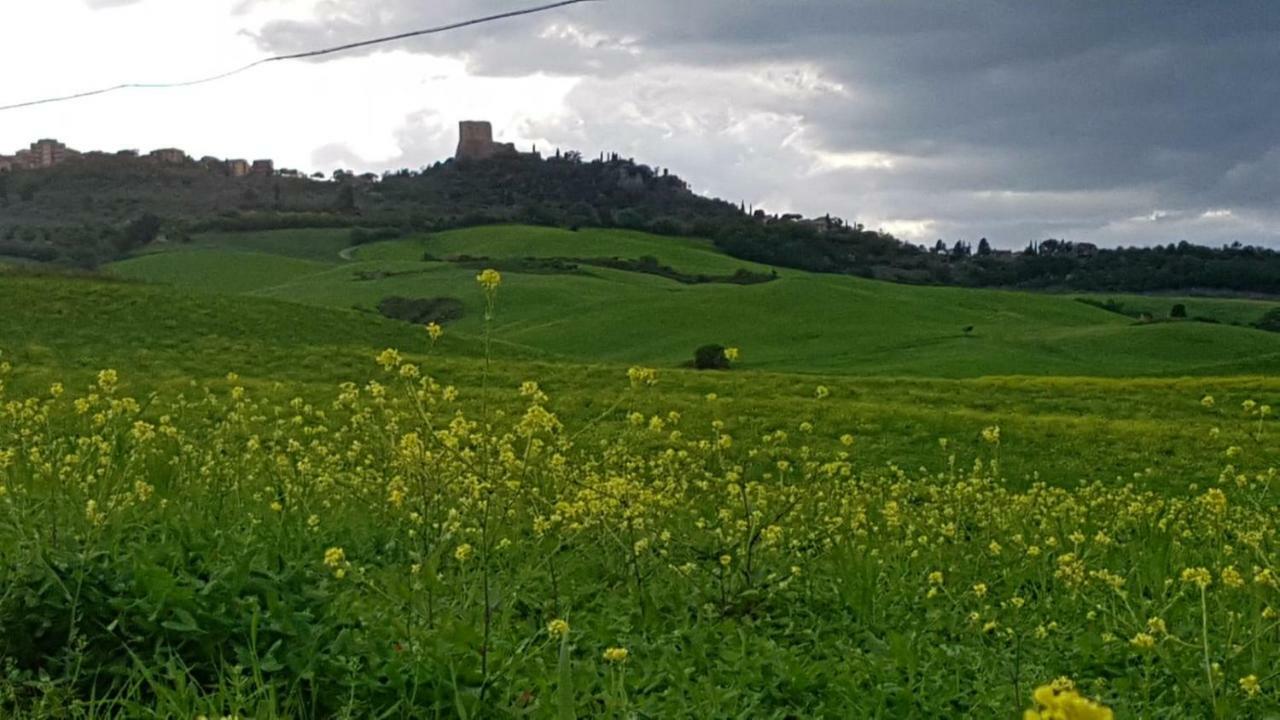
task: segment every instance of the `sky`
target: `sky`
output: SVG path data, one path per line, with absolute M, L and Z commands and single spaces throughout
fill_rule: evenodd
M 54 137 L 79 150 L 178 147 L 195 156 L 274 158 L 278 166 L 313 171 L 418 168 L 452 156 L 460 119 L 490 119 L 497 139 L 528 148 L 613 152 L 679 173 L 698 192 L 776 212 L 830 213 L 919 243 L 987 238 L 997 247 L 1017 248 L 1050 237 L 1115 246 L 1179 242 L 1280 245 L 1280 13 L 1270 0 L 1027 3 L 1019 0 L 604 0 L 316 60 L 272 63 L 220 82 L 175 90 L 130 90 L 78 101 L 0 113 L 0 153 L 10 153 L 41 137 Z M 120 83 L 180 81 L 211 75 L 272 54 L 297 52 L 527 7 L 536 0 L 42 0 L 0 3 L 0 28 L 27 28 L 0 42 L 0 105 Z

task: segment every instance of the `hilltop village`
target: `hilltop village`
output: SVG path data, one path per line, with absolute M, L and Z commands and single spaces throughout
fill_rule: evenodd
M 197 162 L 208 169 L 233 177 L 243 177 L 251 175 L 267 176 L 276 175 L 275 163 L 268 158 L 250 161 L 243 159 L 221 159 L 207 155 L 196 162 L 182 150 L 175 148 L 163 148 L 154 150 L 144 155 L 134 149 L 122 150 L 112 153 L 101 151 L 80 152 L 55 139 L 41 139 L 11 155 L 0 154 L 0 172 L 9 172 L 17 170 L 40 170 L 83 159 L 103 159 L 113 157 L 135 159 L 139 158 L 167 165 L 183 165 Z M 280 171 L 288 176 L 301 176 L 295 171 Z
M 222 159 L 210 155 L 195 159 L 183 150 L 176 148 L 160 148 L 144 154 L 134 148 L 114 152 L 96 151 L 80 152 L 55 139 L 48 138 L 38 140 L 10 155 L 0 154 L 0 173 L 28 170 L 43 170 L 83 160 L 109 160 L 113 158 L 145 161 L 164 166 L 187 167 L 197 166 L 226 177 L 278 177 L 300 179 L 325 180 L 327 175 L 318 172 L 310 174 L 287 168 L 278 169 L 272 159 Z M 543 159 L 535 144 L 531 152 L 520 152 L 513 143 L 495 142 L 491 122 L 470 119 L 459 123 L 459 140 L 453 162 L 468 163 L 495 159 Z M 635 189 L 643 189 L 646 169 L 634 169 L 619 168 L 618 184 Z M 358 174 L 347 170 L 337 170 L 332 175 L 332 179 L 370 183 L 380 181 L 383 176 L 375 173 Z M 635 166 L 634 160 L 624 161 L 615 153 L 601 153 L 599 161 Z M 579 160 L 579 153 L 562 154 L 557 148 L 554 159 Z

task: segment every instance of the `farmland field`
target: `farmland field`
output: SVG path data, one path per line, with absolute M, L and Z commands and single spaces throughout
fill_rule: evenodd
M 574 271 L 511 273 L 494 330 L 500 339 L 542 356 L 577 362 L 645 363 L 672 366 L 688 360 L 697 346 L 714 342 L 743 348 L 743 369 L 882 376 L 971 377 L 999 375 L 1158 376 L 1259 374 L 1280 371 L 1280 335 L 1229 324 L 1255 320 L 1276 303 L 1207 305 L 1230 308 L 1222 323 L 1168 322 L 1147 324 L 1061 296 L 937 287 L 917 287 L 780 269 L 776 280 L 747 285 L 724 282 L 684 283 L 650 273 L 582 264 Z M 198 237 L 192 245 L 121 261 L 111 269 L 122 276 L 220 293 L 241 293 L 317 306 L 373 311 L 380 300 L 392 296 L 418 298 L 451 297 L 463 301 L 467 311 L 451 328 L 474 337 L 484 315 L 472 291 L 476 262 L 449 262 L 450 257 L 480 258 L 497 266 L 530 257 L 638 259 L 647 255 L 680 273 L 725 277 L 740 269 L 767 275 L 771 269 L 727 257 L 702 240 L 666 238 L 634 232 L 493 226 L 372 243 L 339 255 L 347 230 L 291 231 Z M 311 232 L 316 247 L 306 251 L 299 234 Z M 1198 314 L 1197 299 L 1185 299 Z
M 1253 306 L 1230 305 L 1231 320 L 1140 324 L 1066 297 L 905 286 L 789 271 L 760 284 L 683 283 L 651 273 L 582 264 L 575 272 L 509 271 L 479 287 L 470 258 L 498 264 L 528 258 L 652 258 L 682 273 L 719 277 L 765 269 L 721 256 L 706 244 L 625 233 L 489 228 L 391 240 L 346 251 L 342 230 L 219 236 L 118 263 L 115 274 L 158 282 L 0 274 L 0 322 L 0 620 L 4 625 L 0 710 L 14 717 L 1017 717 L 1036 688 L 1063 676 L 1123 717 L 1269 717 L 1277 711 L 1280 631 L 1274 418 L 1280 336 L 1228 323 L 1250 321 Z M 380 317 L 374 307 L 386 296 L 459 298 L 467 310 L 434 341 L 422 327 Z M 682 366 L 700 343 L 742 348 L 731 370 L 700 372 Z

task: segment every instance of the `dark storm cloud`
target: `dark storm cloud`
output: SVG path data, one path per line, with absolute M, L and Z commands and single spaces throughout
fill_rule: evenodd
M 1031 237 L 1069 232 L 1121 242 L 1236 239 L 1275 243 L 1280 179 L 1280 13 L 1268 2 L 1175 3 L 861 2 L 856 0 L 627 2 L 612 0 L 408 42 L 408 50 L 462 56 L 476 74 L 517 76 L 540 72 L 586 77 L 560 127 L 539 128 L 549 142 L 630 148 L 640 158 L 671 166 L 710 190 L 794 204 L 804 211 L 932 221 L 935 230 L 957 236 L 988 235 L 1006 245 L 1019 245 Z M 293 51 L 512 9 L 511 1 L 326 0 L 312 22 L 274 22 L 260 29 L 259 42 L 271 51 Z M 877 153 L 896 158 L 892 167 L 827 167 L 824 154 Z M 1178 220 L 1160 223 L 1131 220 L 1159 210 Z

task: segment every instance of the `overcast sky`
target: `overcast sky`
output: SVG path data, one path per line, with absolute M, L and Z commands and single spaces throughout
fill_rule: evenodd
M 998 246 L 1017 247 L 1046 236 L 1114 244 L 1246 242 L 1280 247 L 1280 11 L 1272 0 L 1207 2 L 815 0 L 606 0 L 317 61 L 272 64 L 222 82 L 179 90 L 133 90 L 71 103 L 0 113 L 0 153 L 51 135 L 80 150 L 178 146 L 195 155 L 276 159 L 278 165 L 312 170 L 416 168 L 453 155 L 458 119 L 490 119 L 499 138 L 526 147 L 614 151 L 679 173 L 700 192 L 781 212 L 833 213 L 920 242 L 988 237 Z M 15 0 L 0 3 L 0 105 L 115 83 L 183 80 L 225 70 L 269 54 L 304 50 L 526 7 L 536 0 Z

